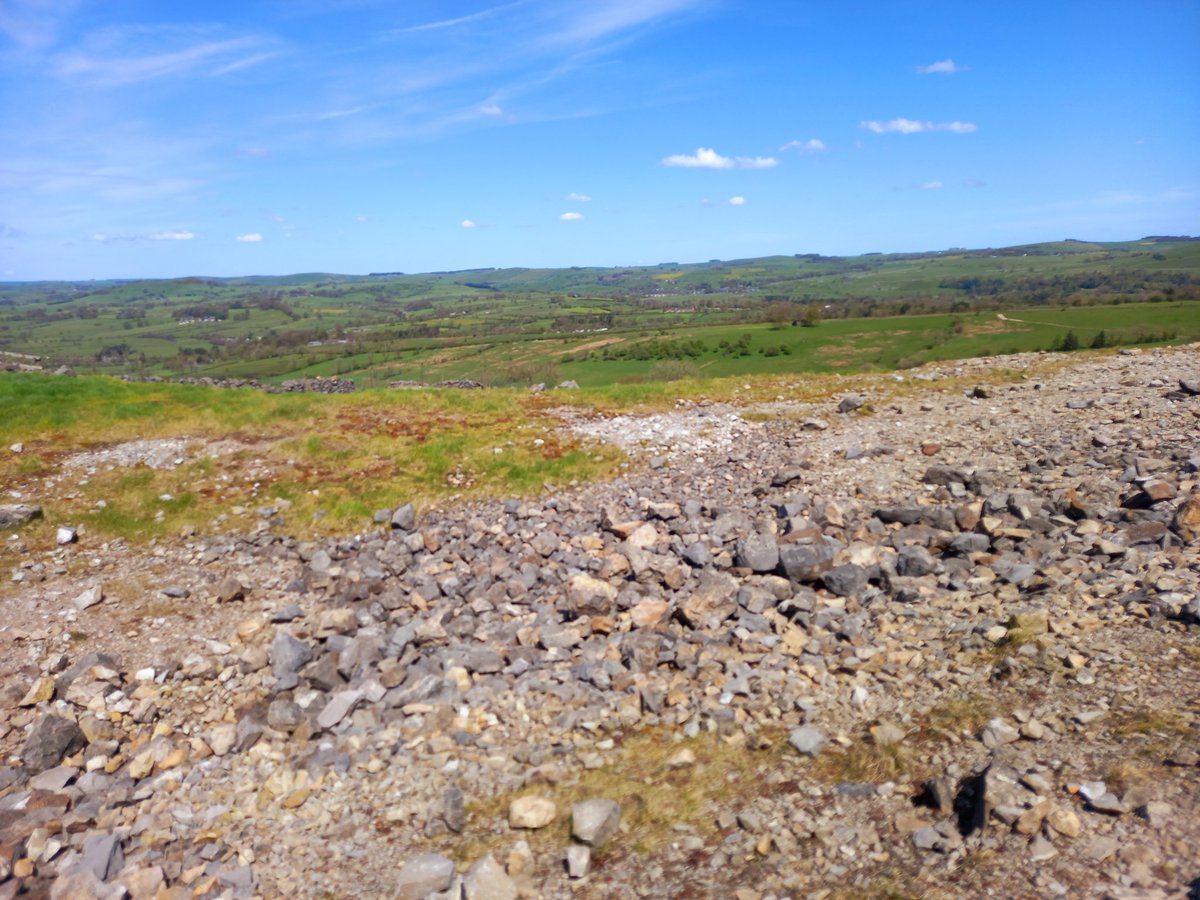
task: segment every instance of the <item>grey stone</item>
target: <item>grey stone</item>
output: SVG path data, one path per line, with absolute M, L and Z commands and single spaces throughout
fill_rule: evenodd
M 806 725 L 794 729 L 789 736 L 789 742 L 793 748 L 803 755 L 814 757 L 818 755 L 827 743 L 827 739 L 821 730 L 813 726 Z
M 851 597 L 860 593 L 868 583 L 869 571 L 863 567 L 855 564 L 844 564 L 833 568 L 822 576 L 822 582 L 827 590 L 839 597 Z
M 426 853 L 407 861 L 398 873 L 394 887 L 396 900 L 425 900 L 431 893 L 448 890 L 455 874 L 455 866 L 451 860 L 438 854 Z
M 568 876 L 573 879 L 580 879 L 586 877 L 590 870 L 591 860 L 591 848 L 581 844 L 574 844 L 568 847 L 566 855 L 566 863 Z
M 297 674 L 301 668 L 313 659 L 313 650 L 309 644 L 296 638 L 284 631 L 279 631 L 271 644 L 269 651 L 269 658 L 272 668 L 272 673 L 284 689 L 294 687 L 298 680 Z
M 17 504 L 15 505 L 0 505 L 0 530 L 15 528 L 42 517 L 42 507 L 33 505 Z
M 104 593 L 102 585 L 93 585 L 80 593 L 73 601 L 73 605 L 77 611 L 83 611 L 97 605 L 103 601 L 104 597 Z
M 778 566 L 780 555 L 778 546 L 774 537 L 768 534 L 754 533 L 738 541 L 736 552 L 736 564 L 748 568 L 755 572 L 771 572 Z
M 985 747 L 992 749 L 1007 744 L 1016 742 L 1021 738 L 1018 730 L 1001 718 L 994 718 L 985 725 L 980 737 Z
M 304 713 L 300 706 L 291 700 L 281 699 L 276 699 L 269 704 L 267 712 L 267 722 L 270 727 L 278 731 L 290 732 L 297 728 L 305 719 Z
M 898 554 L 896 562 L 896 569 L 898 574 L 904 577 L 921 577 L 934 573 L 938 563 L 924 547 L 909 545 L 901 548 Z
M 463 879 L 463 900 L 517 900 L 519 891 L 516 884 L 489 852 L 485 854 L 473 864 Z
M 607 799 L 591 799 L 572 804 L 572 836 L 581 842 L 597 848 L 604 845 L 615 833 L 619 826 L 621 813 L 620 806 L 615 801 Z
M 46 714 L 36 721 L 20 752 L 20 759 L 27 769 L 33 772 L 41 772 L 58 764 L 64 756 L 83 748 L 86 743 L 86 738 L 77 724 L 71 720 L 52 714 Z
M 416 523 L 416 517 L 414 505 L 409 503 L 396 509 L 391 518 L 391 525 L 394 530 L 399 530 L 407 532 L 411 532 L 415 529 Z
M 106 881 L 124 866 L 124 858 L 119 837 L 112 834 L 101 834 L 87 837 L 84 841 L 80 857 L 73 867 L 75 871 L 88 873 L 101 881 Z
M 443 791 L 440 814 L 443 821 L 450 831 L 457 834 L 462 832 L 466 824 L 465 799 L 462 790 L 455 786 L 450 786 Z
M 866 401 L 862 395 L 856 394 L 847 394 L 840 401 L 837 408 L 839 413 L 848 413 L 859 409 L 865 405 Z
M 215 594 L 219 603 L 231 602 L 244 599 L 246 591 L 245 587 L 237 577 L 232 575 L 228 575 L 218 584 Z
M 835 554 L 833 546 L 823 540 L 810 543 L 796 543 L 786 544 L 780 547 L 780 564 L 784 573 L 790 580 L 801 583 L 816 581 L 832 568 Z
M 71 766 L 58 766 L 46 770 L 30 779 L 29 786 L 34 789 L 56 793 L 60 791 L 79 774 L 79 769 Z
M 333 695 L 317 717 L 317 724 L 320 728 L 327 729 L 335 728 L 363 699 L 363 691 L 356 689 L 339 691 Z
M 923 482 L 927 484 L 947 486 L 953 484 L 959 484 L 966 485 L 970 480 L 970 475 L 965 469 L 951 465 L 938 464 L 928 467 L 922 478 Z
M 700 541 L 695 541 L 687 546 L 683 552 L 682 556 L 688 563 L 697 568 L 703 568 L 712 564 L 713 558 L 711 553 L 707 545 Z

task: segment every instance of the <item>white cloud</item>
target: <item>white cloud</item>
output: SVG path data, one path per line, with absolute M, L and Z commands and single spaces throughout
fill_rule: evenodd
M 364 223 L 370 220 L 367 215 L 357 215 L 353 218 L 355 222 Z
M 937 190 L 943 188 L 944 186 L 943 182 L 936 180 L 923 183 L 920 186 L 922 190 Z
M 593 198 L 589 195 L 575 192 L 571 192 L 566 195 L 566 199 L 576 202 L 590 202 Z
M 263 239 L 262 235 L 258 233 L 249 233 L 237 236 L 236 236 L 235 240 L 239 242 L 248 243 L 254 243 L 261 242 Z
M 917 66 L 916 71 L 920 74 L 953 74 L 969 70 L 969 67 L 956 64 L 952 59 L 944 59 L 928 65 Z
M 874 133 L 881 134 L 891 132 L 905 134 L 909 134 L 938 131 L 956 133 L 970 133 L 978 130 L 978 126 L 973 123 L 955 121 L 943 123 L 936 123 L 929 121 L 919 121 L 900 117 L 884 122 L 873 120 L 861 121 L 860 126 Z
M 662 159 L 662 166 L 673 167 L 719 169 L 767 169 L 777 165 L 777 160 L 771 157 L 724 157 L 711 148 L 698 148 L 694 155 L 675 154 Z
M 801 150 L 807 152 L 822 152 L 827 149 L 827 145 L 819 139 L 813 138 L 805 141 L 793 140 L 788 142 L 780 148 L 780 152 L 784 152 L 793 149 Z
M 175 231 L 171 232 L 162 232 L 150 234 L 148 239 L 159 241 L 189 241 L 195 239 L 196 235 L 192 232 L 188 231 Z
M 468 229 L 472 229 L 478 227 L 476 223 L 469 219 L 464 219 L 461 223 L 461 228 Z
M 733 196 L 728 201 L 729 205 L 734 206 L 740 206 L 745 205 L 746 201 L 743 196 Z
M 498 117 L 502 115 L 503 111 L 501 107 L 494 103 L 486 103 L 478 106 L 478 111 L 481 115 L 489 117 Z
M 582 213 L 574 212 L 566 212 L 559 216 L 560 220 L 565 221 L 576 221 L 581 220 L 585 217 Z

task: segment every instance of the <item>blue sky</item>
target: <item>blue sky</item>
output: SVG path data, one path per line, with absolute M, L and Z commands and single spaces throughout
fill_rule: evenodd
M 1200 7 L 1192 0 L 1008 2 L 741 0 L 442 0 L 254 0 L 169 3 L 153 0 L 3 0 L 0 4 L 0 280 L 434 270 L 492 266 L 621 265 L 806 252 L 833 254 L 1006 245 L 1063 238 L 1112 240 L 1200 231 Z

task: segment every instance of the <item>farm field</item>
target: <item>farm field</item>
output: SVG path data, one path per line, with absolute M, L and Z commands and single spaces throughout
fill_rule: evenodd
M 295 378 L 338 375 L 371 387 L 397 380 L 428 382 L 465 378 L 496 386 L 574 381 L 593 386 L 626 381 L 798 372 L 879 371 L 941 359 L 1051 349 L 1072 333 L 1071 344 L 1085 347 L 1188 341 L 1200 336 L 1200 240 L 1149 237 L 1141 241 L 1101 244 L 1072 241 L 1009 248 L 840 257 L 808 255 L 627 268 L 516 269 L 346 276 L 318 273 L 256 278 L 0 284 L 0 353 L 35 355 L 44 367 L 68 366 L 78 372 L 145 376 L 253 379 L 274 383 Z

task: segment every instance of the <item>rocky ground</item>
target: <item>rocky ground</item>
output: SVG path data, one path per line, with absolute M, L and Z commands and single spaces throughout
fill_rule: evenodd
M 1031 364 L 1023 357 L 949 365 L 810 405 L 781 399 L 755 410 L 691 403 L 652 417 L 563 423 L 644 454 L 621 480 L 527 501 L 467 505 L 418 515 L 402 504 L 360 535 L 316 545 L 280 534 L 267 509 L 254 535 L 191 538 L 133 553 L 86 540 L 22 555 L 3 589 L 0 634 L 0 895 L 71 897 L 738 897 L 1188 897 L 1200 890 L 1200 347 L 1072 358 L 1011 383 L 992 372 Z M 939 390 L 949 375 L 976 381 L 965 390 Z

